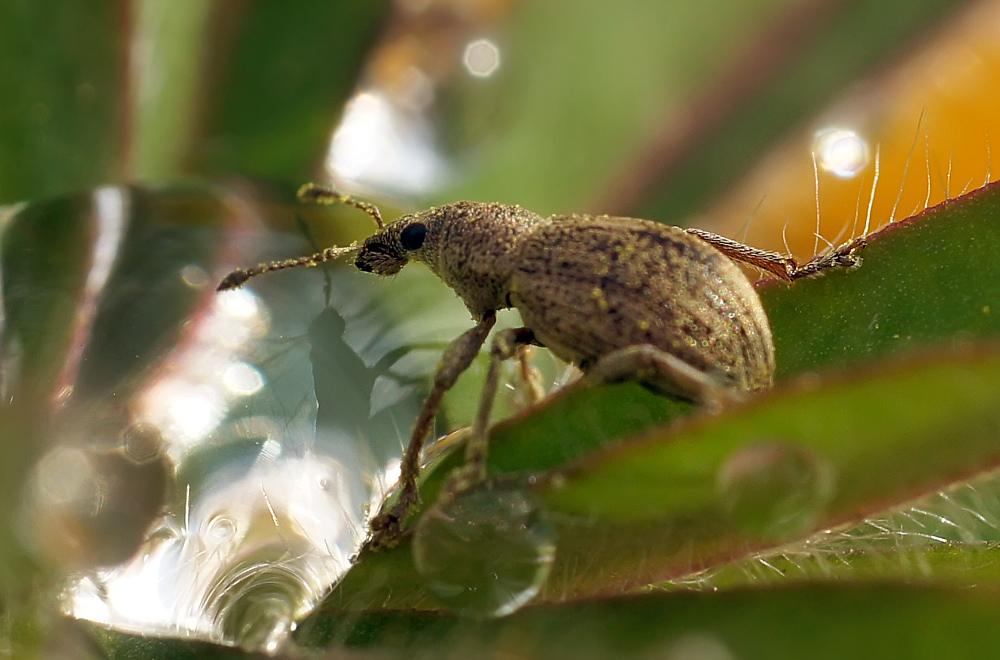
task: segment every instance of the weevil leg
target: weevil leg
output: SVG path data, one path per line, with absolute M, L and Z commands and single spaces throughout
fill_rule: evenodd
M 445 487 L 441 497 L 451 497 L 468 489 L 486 478 L 486 463 L 488 451 L 488 426 L 499 383 L 500 369 L 503 362 L 519 355 L 521 347 L 537 343 L 535 336 L 530 329 L 522 327 L 499 331 L 495 337 L 490 352 L 491 360 L 482 391 L 480 403 L 470 436 L 466 443 L 465 458 L 465 465 L 454 471 Z
M 479 352 L 496 320 L 495 313 L 489 313 L 475 326 L 465 332 L 449 344 L 445 351 L 435 376 L 432 388 L 420 411 L 408 444 L 402 458 L 397 501 L 391 510 L 376 517 L 371 523 L 372 535 L 369 544 L 373 547 L 391 547 L 398 542 L 406 518 L 418 501 L 417 479 L 420 471 L 420 456 L 424 440 L 437 413 L 443 396 L 455 383 L 460 375 L 467 369 Z
M 534 346 L 527 344 L 523 344 L 518 347 L 517 355 L 519 376 L 522 392 L 518 403 L 523 403 L 525 407 L 533 406 L 543 398 L 545 393 L 542 383 L 542 376 L 538 369 L 530 362 L 534 352 Z
M 770 273 L 783 280 L 790 281 L 817 274 L 829 268 L 858 266 L 861 260 L 855 252 L 866 244 L 865 237 L 860 237 L 846 242 L 829 253 L 818 257 L 800 266 L 794 258 L 778 253 L 758 249 L 719 235 L 696 228 L 689 228 L 684 231 L 700 238 L 710 244 L 732 260 L 750 265 Z
M 733 395 L 718 378 L 695 367 L 674 355 L 647 343 L 616 350 L 602 357 L 591 367 L 584 369 L 588 380 L 600 383 L 613 383 L 634 380 L 660 394 L 690 401 L 714 409 L 720 407 L 724 400 Z

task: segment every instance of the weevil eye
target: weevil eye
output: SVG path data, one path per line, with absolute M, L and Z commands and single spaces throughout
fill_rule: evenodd
M 400 242 L 405 250 L 410 251 L 419 249 L 422 245 L 425 239 L 427 231 L 426 225 L 418 222 L 409 225 L 403 229 L 400 235 Z

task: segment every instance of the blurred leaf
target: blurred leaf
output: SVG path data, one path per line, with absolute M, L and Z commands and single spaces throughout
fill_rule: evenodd
M 333 2 L 314 0 L 295 4 L 219 2 L 209 30 L 211 44 L 223 43 L 226 47 L 211 49 L 203 100 L 206 128 L 193 146 L 192 162 L 199 171 L 225 175 L 238 174 L 295 182 L 309 180 L 324 155 L 335 120 L 357 81 L 359 68 L 387 3 L 383 0 L 340 0 Z
M 81 625 L 88 629 L 103 653 L 102 657 L 108 660 L 247 660 L 257 659 L 261 660 L 269 656 L 205 642 L 176 639 L 166 639 L 123 634 L 118 632 L 98 628 L 85 623 Z
M 582 211 L 596 200 L 587 198 L 608 184 L 609 175 L 624 167 L 672 115 L 673 109 L 682 104 L 707 80 L 712 80 L 730 59 L 737 57 L 744 37 L 796 3 L 789 0 L 720 0 L 698 3 L 629 2 L 612 4 L 595 0 L 552 0 L 544 2 L 525 2 L 519 6 L 502 47 L 502 67 L 496 81 L 476 81 L 499 85 L 492 133 L 475 155 L 477 166 L 474 177 L 449 188 L 441 197 L 449 199 L 472 199 L 518 203 L 542 215 Z
M 528 608 L 503 619 L 482 621 L 429 612 L 387 612 L 361 613 L 305 630 L 298 638 L 311 646 L 342 648 L 355 657 L 443 657 L 492 658 L 502 655 L 539 658 L 675 657 L 725 657 L 768 660 L 776 658 L 842 658 L 861 649 L 865 657 L 894 658 L 987 657 L 999 642 L 993 624 L 998 601 L 996 591 L 881 585 L 805 585 L 793 588 L 635 596 L 562 606 Z
M 709 127 L 696 142 L 677 154 L 667 152 L 637 165 L 654 170 L 640 194 L 621 200 L 633 213 L 671 223 L 683 223 L 748 172 L 765 148 L 833 102 L 847 85 L 878 73 L 887 61 L 891 61 L 912 47 L 921 44 L 926 35 L 970 3 L 964 0 L 884 0 L 877 2 L 847 0 L 832 3 L 812 2 L 803 22 L 763 47 L 781 49 L 780 62 L 739 99 L 739 104 Z M 732 77 L 737 80 L 758 74 L 736 70 L 743 75 Z M 733 84 L 732 80 L 722 79 L 722 85 Z M 764 61 L 773 56 L 765 50 Z
M 10 0 L 0 3 L 0 99 L 0 145 L 0 203 L 50 196 L 115 180 L 120 177 L 121 150 L 128 137 L 124 102 L 127 43 L 126 14 L 121 3 L 75 4 L 44 0 Z
M 895 56 L 966 3 L 947 0 L 891 0 L 874 3 L 861 0 L 790 2 L 783 0 L 718 0 L 696 3 L 629 2 L 612 4 L 591 1 L 556 0 L 522 4 L 510 28 L 494 104 L 491 136 L 475 151 L 476 173 L 440 194 L 442 202 L 462 198 L 518 203 L 543 215 L 585 211 L 626 213 L 681 224 L 747 171 L 761 150 L 831 101 L 846 85 Z M 485 93 L 476 85 L 473 99 Z
M 207 39 L 207 25 L 214 4 L 193 0 L 174 0 L 167 2 L 152 0 L 136 0 L 132 5 L 134 14 L 133 45 L 133 77 L 135 88 L 132 110 L 136 128 L 129 151 L 131 175 L 142 180 L 165 180 L 184 174 L 183 161 L 191 149 L 198 121 L 197 105 L 203 65 L 213 44 Z

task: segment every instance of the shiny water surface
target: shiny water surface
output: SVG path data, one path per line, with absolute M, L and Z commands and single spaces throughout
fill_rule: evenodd
M 523 485 L 512 480 L 499 483 L 488 482 L 434 505 L 419 521 L 413 540 L 413 556 L 417 571 L 426 582 L 427 588 L 446 608 L 476 617 L 504 616 L 519 609 L 534 597 L 545 583 L 555 558 L 556 543 L 555 532 L 536 496 Z
M 425 374 L 411 358 L 406 336 L 377 301 L 385 285 L 340 266 L 262 278 L 239 290 L 217 294 L 214 286 L 231 268 L 312 251 L 308 222 L 291 192 L 243 187 L 239 190 L 190 188 L 150 189 L 109 187 L 13 209 L 5 225 L 2 256 L 3 332 L 0 376 L 19 446 L 30 448 L 16 520 L 21 540 L 42 560 L 68 575 L 61 600 L 67 613 L 127 631 L 195 636 L 257 649 L 279 649 L 293 621 L 308 611 L 349 566 L 366 533 L 366 519 L 391 484 L 403 440 L 414 416 Z M 424 306 L 439 318 L 422 349 L 453 336 L 445 314 L 431 304 Z

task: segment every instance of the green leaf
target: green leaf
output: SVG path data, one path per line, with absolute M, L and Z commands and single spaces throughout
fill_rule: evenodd
M 880 658 L 988 657 L 1000 641 L 994 621 L 999 600 L 996 591 L 881 585 L 806 585 L 791 589 L 736 590 L 721 592 L 646 595 L 594 601 L 566 606 L 529 608 L 503 619 L 481 621 L 444 614 L 421 612 L 362 612 L 299 637 L 311 645 L 342 647 L 363 658 L 367 652 L 380 657 L 443 657 L 492 658 L 504 655 L 555 658 L 661 657 L 731 657 L 767 660 L 778 658 L 842 658 L 851 653 Z
M 308 181 L 323 156 L 340 109 L 356 84 L 359 68 L 387 2 L 380 1 L 346 0 L 333 3 L 316 0 L 294 4 L 255 3 L 245 6 L 219 5 L 209 29 L 215 40 L 221 39 L 228 48 L 211 50 L 203 73 L 208 73 L 203 108 L 207 129 L 196 142 L 192 159 L 200 171 L 230 175 L 234 173 L 293 182 Z
M 718 420 L 696 419 L 673 432 L 654 432 L 644 439 L 595 455 L 551 481 L 546 494 L 549 510 L 587 522 L 561 529 L 560 560 L 570 568 L 587 559 L 588 571 L 555 568 L 547 590 L 562 597 L 626 588 L 703 569 L 819 529 L 826 529 L 902 503 L 1000 465 L 1000 354 L 984 351 L 935 359 L 923 354 L 917 362 L 897 367 L 881 363 L 862 377 L 820 387 L 791 387 L 736 410 Z M 607 561 L 603 571 L 592 570 Z
M 857 272 L 830 272 L 824 277 L 798 282 L 793 288 L 773 282 L 761 288 L 761 297 L 771 321 L 775 339 L 779 376 L 787 378 L 797 374 L 871 360 L 881 355 L 900 353 L 937 343 L 956 343 L 1000 335 L 1000 265 L 995 256 L 1000 253 L 1000 187 L 993 184 L 925 211 L 915 217 L 889 225 L 870 239 L 870 245 L 858 252 L 865 262 Z
M 907 544 L 905 535 L 882 534 L 882 538 L 872 540 L 846 534 L 826 547 L 813 548 L 801 547 L 723 565 L 675 583 L 660 585 L 665 588 L 691 589 L 728 589 L 743 587 L 787 586 L 794 581 L 834 580 L 855 583 L 945 583 L 970 587 L 1000 584 L 1000 547 L 996 543 L 972 542 L 927 542 Z
M 679 426 L 656 429 L 640 438 L 593 454 L 570 468 L 549 474 L 538 486 L 558 537 L 556 562 L 541 599 L 560 600 L 624 591 L 660 580 L 676 579 L 903 503 L 1000 464 L 1000 354 L 992 349 L 916 359 L 897 365 L 884 365 L 818 386 L 811 384 L 785 387 L 715 418 L 703 414 Z M 341 609 L 434 607 L 411 563 L 409 542 L 391 551 L 364 556 L 325 602 L 326 617 Z
M 789 384 L 716 418 L 698 417 L 679 428 L 654 426 L 680 409 L 632 385 L 596 389 L 572 388 L 495 430 L 490 467 L 498 472 L 553 470 L 587 456 L 578 466 L 549 476 L 544 496 L 557 519 L 574 521 L 561 526 L 557 564 L 546 588 L 550 599 L 625 589 L 690 573 L 903 502 L 995 465 L 1000 363 L 990 347 L 967 353 L 949 347 L 997 335 L 996 315 L 982 310 L 995 302 L 1000 282 L 995 241 L 1000 240 L 1000 187 L 989 187 L 886 229 L 861 252 L 865 263 L 859 270 L 835 272 L 791 286 L 776 284 L 764 288 L 764 300 L 774 314 L 779 360 L 785 359 L 784 346 L 795 346 L 804 357 L 781 370 Z M 353 609 L 378 602 L 393 607 L 430 606 L 404 548 L 362 558 L 328 600 L 329 607 Z M 791 484 L 763 485 L 764 501 L 806 488 L 799 519 L 773 526 L 752 504 L 736 506 L 753 523 L 743 529 L 724 515 L 719 483 L 725 462 L 737 460 L 744 450 L 750 463 L 787 471 Z M 892 358 L 846 376 L 792 377 L 840 358 L 841 364 L 911 351 L 924 346 L 905 363 Z M 871 312 L 891 329 L 913 322 L 920 340 L 871 327 Z M 445 462 L 427 478 L 425 502 L 432 502 L 450 463 Z M 594 454 L 596 448 L 621 443 L 642 428 L 652 428 L 645 438 Z M 880 341 L 866 339 L 861 352 L 853 344 L 863 332 L 875 332 Z
M 124 98 L 127 49 L 124 12 L 118 4 L 74 4 L 45 0 L 13 0 L 0 4 L 0 99 L 0 145 L 0 203 L 46 197 L 120 178 L 121 147 L 127 141 Z
M 494 658 L 501 656 L 560 658 L 657 657 L 732 657 L 767 660 L 778 658 L 844 658 L 846 641 L 869 657 L 935 660 L 941 657 L 988 657 L 1000 642 L 994 621 L 1000 598 L 995 591 L 877 584 L 873 585 L 805 585 L 794 588 L 735 590 L 713 593 L 651 594 L 560 606 L 533 607 L 499 620 L 478 620 L 431 612 L 361 612 L 347 619 L 312 628 L 298 639 L 312 647 L 337 648 L 356 658 L 396 658 L 433 657 Z M 151 640 L 115 632 L 94 630 L 91 634 L 100 640 L 109 660 L 250 657 L 237 651 L 179 640 Z

